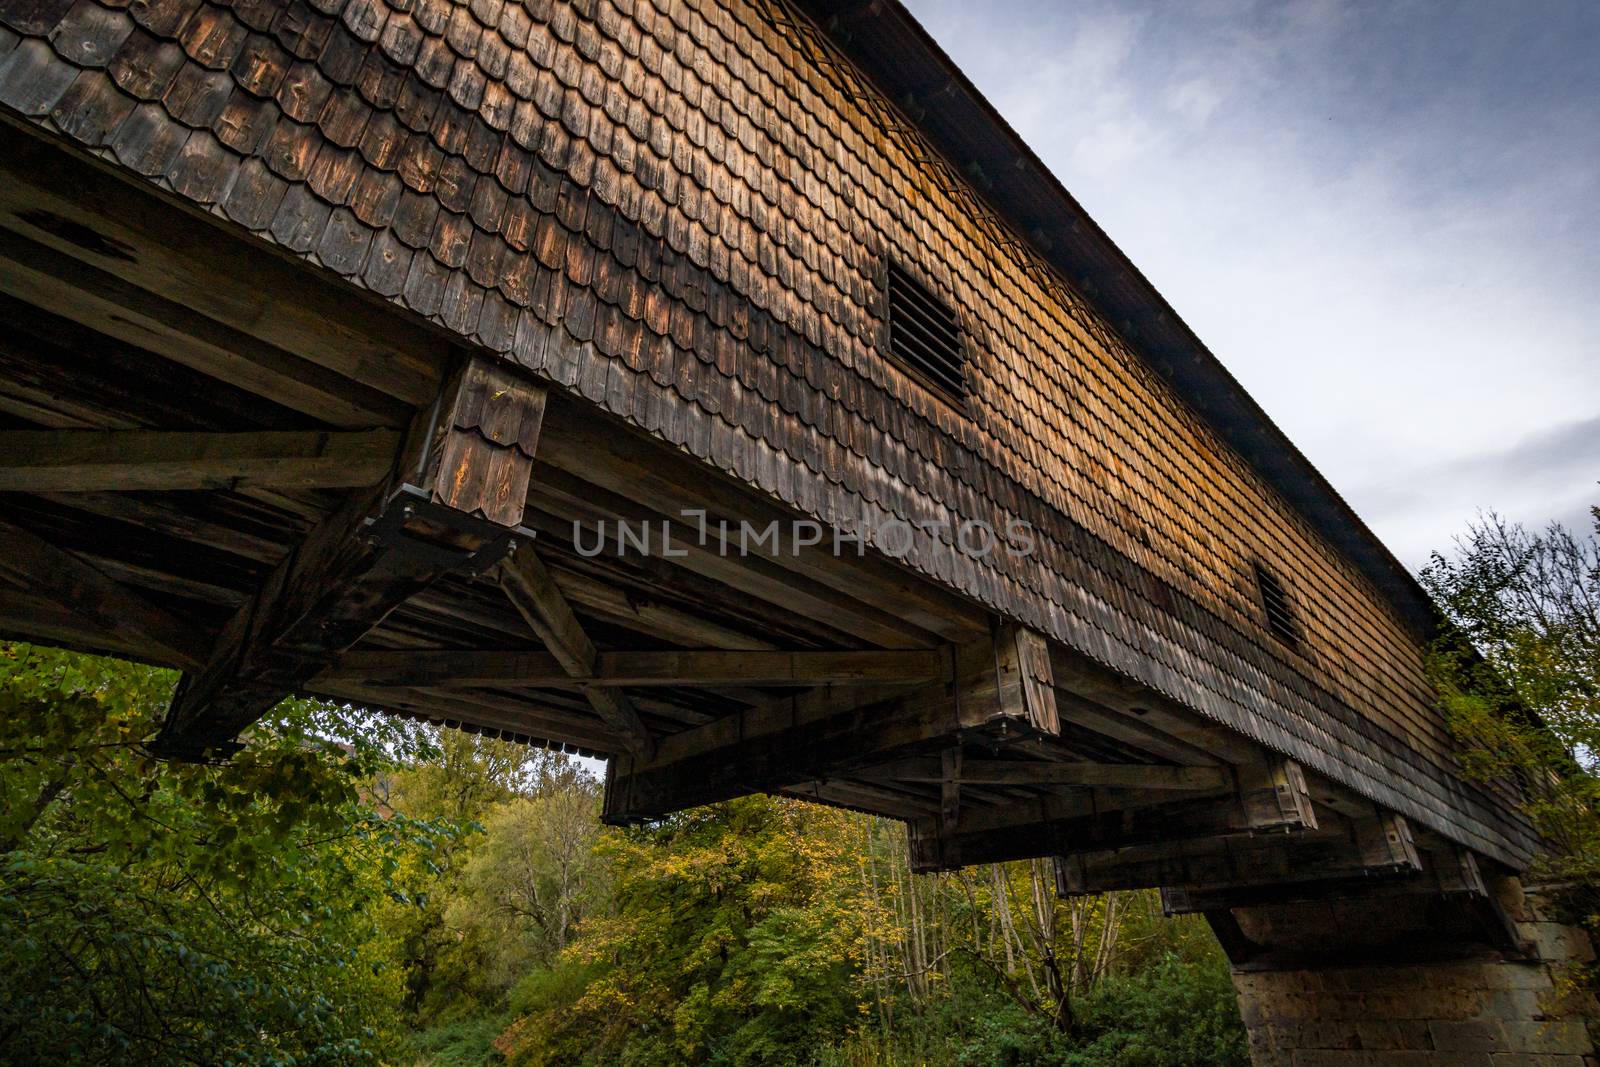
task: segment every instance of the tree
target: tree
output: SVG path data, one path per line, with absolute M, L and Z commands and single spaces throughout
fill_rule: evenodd
M 344 708 L 288 701 L 250 731 L 245 750 L 226 764 L 206 765 L 160 763 L 145 752 L 175 680 L 170 672 L 24 645 L 0 645 L 0 1009 L 0 1060 L 13 1063 L 346 1063 L 377 1059 L 396 1037 L 394 973 L 372 916 L 380 899 L 406 899 L 405 861 L 436 843 L 433 828 L 401 818 L 381 818 L 362 802 L 363 784 L 393 756 L 411 751 L 415 739 L 402 727 L 371 723 Z
M 1600 510 L 1596 508 L 1592 535 L 1580 538 L 1556 523 L 1537 534 L 1490 513 L 1471 526 L 1450 557 L 1436 553 L 1419 576 L 1452 625 L 1430 654 L 1429 665 L 1448 724 L 1465 745 L 1464 767 L 1471 776 L 1500 786 L 1514 796 L 1548 846 L 1538 860 L 1537 875 L 1586 887 L 1592 899 L 1600 887 L 1600 676 Z
M 853 865 L 844 851 L 846 814 L 790 800 L 750 797 L 677 814 L 653 828 L 605 832 L 599 849 L 613 873 L 614 901 L 611 914 L 591 916 L 560 964 L 579 981 L 545 983 L 499 1043 L 513 1061 L 530 1064 L 583 1062 L 776 1064 L 808 1062 L 813 1051 L 841 1035 L 857 1014 L 852 978 L 860 925 L 838 891 L 852 883 Z
M 447 927 L 485 947 L 486 979 L 503 991 L 529 970 L 551 967 L 573 939 L 575 928 L 605 897 L 604 871 L 594 849 L 601 830 L 599 819 L 600 783 L 570 764 L 560 772 L 544 776 L 533 795 L 513 797 L 489 810 L 482 835 L 474 844 L 445 917 Z

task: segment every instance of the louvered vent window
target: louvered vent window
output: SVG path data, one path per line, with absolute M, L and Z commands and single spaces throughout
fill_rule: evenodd
M 964 353 L 960 323 L 954 311 L 905 271 L 891 262 L 887 274 L 888 318 L 888 349 L 893 358 L 933 387 L 959 402 L 967 392 Z
M 1301 635 L 1287 591 L 1278 577 L 1258 563 L 1254 568 L 1256 581 L 1268 627 L 1274 637 L 1286 644 L 1296 646 L 1300 643 Z

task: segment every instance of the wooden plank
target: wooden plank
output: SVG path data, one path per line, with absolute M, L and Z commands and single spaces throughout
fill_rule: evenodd
M 608 425 L 580 410 L 565 407 L 552 411 L 553 426 L 560 426 L 546 457 L 552 465 L 681 523 L 694 523 L 698 534 L 698 517 L 684 517 L 683 508 L 706 508 L 706 540 L 716 548 L 724 544 L 717 520 L 726 518 L 737 531 L 740 520 L 761 528 L 774 521 L 785 526 L 799 516 L 774 504 L 771 499 L 737 484 L 728 477 L 676 455 L 626 427 Z M 888 611 L 927 634 L 959 643 L 974 640 L 984 627 L 984 614 L 971 602 L 870 551 L 859 557 L 847 543 L 836 555 L 830 538 L 820 545 L 798 551 L 774 551 L 760 555 L 760 559 L 862 603 Z M 750 549 L 752 557 L 764 550 L 758 544 Z M 738 551 L 735 543 L 724 550 Z
M 1032 821 L 1027 809 L 987 813 L 964 819 L 955 833 L 933 825 L 914 825 L 911 832 L 912 863 L 917 870 L 937 870 L 966 865 L 1124 848 L 1163 842 L 1272 832 L 1287 833 L 1315 830 L 1315 825 L 1284 820 L 1269 824 L 1258 821 L 1236 792 L 1225 795 L 1124 807 Z
M 522 542 L 500 566 L 500 584 L 503 592 L 560 665 L 572 677 L 590 677 L 595 671 L 599 654 L 553 579 L 529 544 Z M 585 697 L 598 715 L 618 734 L 619 741 L 634 755 L 647 759 L 655 751 L 654 739 L 625 695 L 597 687 L 586 687 Z
M 99 655 L 108 655 L 161 667 L 182 669 L 183 665 L 173 653 L 133 634 L 113 632 L 65 606 L 45 597 L 18 589 L 0 581 L 0 638 L 41 644 Z
M 633 502 L 628 496 L 587 485 L 580 477 L 540 468 L 539 494 L 576 519 L 593 517 L 580 528 L 581 537 L 597 539 L 604 523 L 607 553 L 643 552 L 637 548 L 621 548 L 624 527 L 638 542 L 650 538 L 653 557 L 727 586 L 776 610 L 821 621 L 859 642 L 889 648 L 912 649 L 927 647 L 938 640 L 933 634 L 884 609 L 785 568 L 762 552 L 742 553 L 737 544 L 710 538 L 702 546 L 693 528 L 673 511 L 659 512 Z M 587 462 L 595 470 L 605 462 L 599 454 L 591 453 Z M 680 493 L 674 506 L 680 509 L 696 499 Z M 670 544 L 661 537 L 664 529 L 670 532 Z M 558 438 L 552 433 L 552 452 Z
M 1188 767 L 1033 760 L 989 760 L 968 758 L 961 765 L 959 780 L 963 785 L 1106 787 L 1171 791 L 1216 791 L 1227 787 L 1233 778 L 1225 769 L 1218 767 Z M 941 760 L 931 757 L 918 757 L 879 764 L 858 772 L 862 777 L 910 782 L 938 783 L 944 780 L 945 770 Z
M 275 431 L 219 433 L 131 430 L 0 431 L 0 490 L 43 493 L 151 490 L 197 490 L 254 486 L 278 488 L 353 488 L 377 484 L 391 468 L 400 435 L 381 429 L 355 432 Z
M 103 631 L 107 638 L 100 647 L 137 653 L 137 658 L 192 670 L 203 662 L 208 642 L 205 636 L 188 623 L 111 578 L 73 554 L 16 525 L 0 520 L 0 575 L 62 609 L 70 618 L 81 619 L 86 629 Z M 52 634 L 41 632 L 36 636 L 48 640 Z M 27 627 L 26 619 L 14 619 L 20 626 Z
M 1056 702 L 1059 716 L 1064 721 L 1100 734 L 1156 757 L 1185 765 L 1219 765 L 1224 761 L 1211 751 L 1178 739 L 1150 724 L 1136 714 L 1117 711 L 1064 689 L 1056 689 Z
M 408 650 L 348 652 L 320 678 L 358 680 L 373 685 L 464 687 L 688 686 L 692 687 L 751 686 L 810 686 L 836 684 L 923 683 L 943 679 L 948 667 L 940 651 L 815 651 L 783 652 L 691 650 L 598 652 L 590 674 L 573 674 L 556 654 L 517 651 Z
M 375 710 L 397 710 L 409 712 L 436 721 L 448 721 L 523 734 L 542 740 L 573 744 L 595 752 L 609 751 L 614 741 L 608 727 L 591 717 L 574 715 L 571 711 L 528 698 L 510 701 L 469 692 L 447 694 L 401 687 L 391 689 L 370 687 L 351 682 L 319 680 L 307 684 L 307 692 L 339 700 L 347 700 Z
M 879 816 L 908 820 L 928 815 L 928 805 L 919 802 L 914 798 L 858 782 L 830 780 L 809 782 L 786 787 L 778 792 L 784 795 Z
M 1125 724 L 1130 736 L 1140 735 L 1180 746 L 1191 753 L 1238 764 L 1258 762 L 1264 757 L 1262 748 L 1236 731 L 1208 722 L 1175 702 L 1133 680 L 1120 675 L 1059 643 L 1050 643 L 1049 652 L 1054 685 L 1097 708 L 1110 710 Z
M 559 588 L 573 605 L 591 617 L 668 642 L 691 647 L 702 646 L 730 650 L 777 650 L 777 645 L 771 641 L 714 621 L 694 612 L 665 603 L 657 598 L 602 582 L 587 574 L 552 564 L 550 568 Z
M 606 799 L 604 818 L 617 822 L 658 817 L 683 808 L 815 780 L 854 776 L 859 769 L 911 754 L 908 749 L 978 733 L 988 745 L 1039 736 L 1018 696 L 1019 689 L 997 684 L 993 642 L 983 641 L 952 651 L 949 672 L 955 683 L 916 687 L 885 697 L 880 690 L 855 686 L 808 689 L 788 698 L 730 715 L 699 728 L 663 738 L 654 760 L 620 760 Z
M 1321 883 L 1391 877 L 1412 878 L 1424 870 L 1414 850 L 1408 855 L 1370 852 L 1364 840 L 1365 828 L 1347 823 L 1327 832 L 1309 832 L 1292 836 L 1240 837 L 1170 841 L 1115 850 L 1085 852 L 1056 859 L 1058 893 L 1072 895 L 1157 887 L 1197 892 L 1273 885 Z

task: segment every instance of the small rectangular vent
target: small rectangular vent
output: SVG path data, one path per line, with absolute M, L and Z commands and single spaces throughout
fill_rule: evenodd
M 1281 580 L 1258 562 L 1254 567 L 1254 573 L 1269 631 L 1280 641 L 1291 646 L 1298 646 L 1301 639 L 1300 631 L 1288 593 Z
M 903 269 L 890 261 L 887 274 L 888 318 L 888 350 L 893 358 L 933 387 L 958 401 L 967 393 L 964 352 L 960 322 L 955 312 Z

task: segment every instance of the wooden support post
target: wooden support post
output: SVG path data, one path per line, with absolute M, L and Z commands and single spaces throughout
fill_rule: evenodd
M 1375 872 L 1383 871 L 1418 872 L 1422 870 L 1421 860 L 1409 823 L 1403 816 L 1381 809 L 1374 809 L 1372 815 L 1352 820 L 1352 827 L 1360 863 L 1365 870 Z
M 503 365 L 473 358 L 452 378 L 434 406 L 419 415 L 388 479 L 378 488 L 351 495 L 284 559 L 221 633 L 204 668 L 181 679 L 154 749 L 165 756 L 195 759 L 236 750 L 235 735 L 286 696 L 298 690 L 399 605 L 446 573 L 491 565 L 511 542 L 526 494 L 545 398 L 544 390 Z
M 1049 707 L 1038 694 L 1049 687 L 1025 684 L 1025 673 L 1014 652 L 1007 654 L 1005 642 L 992 639 L 949 650 L 944 682 L 884 697 L 883 692 L 850 688 L 808 690 L 794 697 L 747 710 L 663 739 L 653 760 L 620 759 L 609 777 L 604 816 L 611 823 L 659 817 L 680 809 L 756 792 L 779 790 L 853 774 L 857 770 L 910 754 L 915 748 L 939 741 L 944 749 L 970 735 L 995 745 L 1042 735 L 1042 724 L 1052 724 Z
M 263 431 L 224 433 L 123 430 L 0 431 L 0 490 L 42 493 L 266 487 L 283 489 L 364 487 L 377 484 L 391 471 L 400 437 L 394 430 L 343 431 Z
M 940 818 L 941 826 L 955 827 L 958 823 L 960 811 L 960 792 L 962 783 L 963 763 L 963 751 L 958 744 L 944 750 L 941 754 L 941 801 Z
M 1317 829 L 1317 819 L 1303 770 L 1294 760 L 1275 759 L 1266 762 L 1249 764 L 1238 769 L 1239 797 L 1243 806 L 1244 828 L 1257 833 L 1279 830 L 1300 831 Z
M 1055 695 L 1053 669 L 1047 641 L 1041 634 L 1014 624 L 1005 624 L 999 628 L 995 640 L 996 672 L 1005 695 L 1002 699 L 1023 709 L 1023 714 L 1034 728 L 1047 737 L 1060 734 L 1060 724 Z

